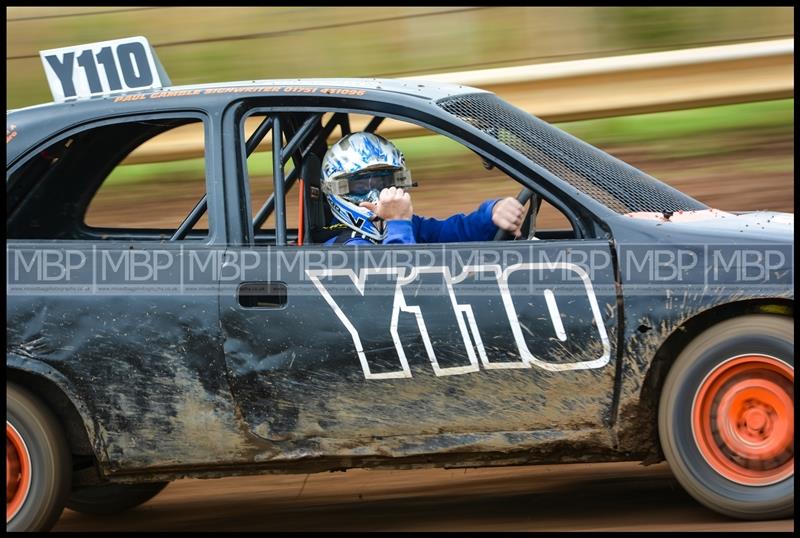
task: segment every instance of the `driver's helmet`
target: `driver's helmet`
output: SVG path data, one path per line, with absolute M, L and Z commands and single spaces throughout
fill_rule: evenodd
M 356 132 L 343 137 L 326 152 L 322 162 L 322 177 L 321 188 L 326 195 L 333 214 L 340 222 L 362 235 L 377 241 L 382 241 L 386 235 L 386 228 L 375 221 L 375 214 L 365 207 L 358 207 L 361 202 L 377 203 L 381 190 L 392 186 L 407 188 L 412 185 L 410 173 L 406 167 L 404 157 L 396 146 L 381 136 L 366 132 Z

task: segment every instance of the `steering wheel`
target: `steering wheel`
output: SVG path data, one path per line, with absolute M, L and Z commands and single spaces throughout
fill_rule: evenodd
M 535 194 L 535 192 L 525 186 L 520 192 L 515 199 L 523 206 L 531 200 L 531 203 L 526 214 L 526 216 L 521 227 L 522 234 L 528 238 L 530 238 L 529 233 L 532 217 L 534 210 L 538 212 L 538 206 L 541 200 L 541 198 Z M 513 238 L 511 232 L 499 228 L 492 241 L 501 241 L 508 240 Z

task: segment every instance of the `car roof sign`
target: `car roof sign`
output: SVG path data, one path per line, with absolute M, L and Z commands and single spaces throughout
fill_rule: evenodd
M 54 101 L 59 102 L 81 98 L 160 88 L 171 85 L 168 77 L 154 50 L 144 36 L 133 37 L 40 51 L 40 55 Z

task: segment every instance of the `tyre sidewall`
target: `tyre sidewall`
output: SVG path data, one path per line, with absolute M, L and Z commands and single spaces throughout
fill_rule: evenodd
M 794 344 L 791 335 L 787 338 L 776 338 L 774 334 L 760 334 L 743 326 L 738 335 L 711 338 L 688 353 L 682 353 L 671 371 L 662 396 L 659 415 L 659 423 L 665 454 L 677 478 L 692 496 L 710 508 L 733 517 L 748 519 L 763 519 L 788 516 L 793 508 L 794 475 L 776 483 L 764 486 L 750 486 L 739 484 L 725 478 L 708 464 L 699 449 L 693 433 L 692 407 L 698 390 L 706 378 L 717 366 L 734 357 L 750 354 L 759 354 L 771 356 L 793 367 Z
M 7 420 L 16 430 L 26 444 L 30 459 L 30 489 L 22 505 L 11 521 L 7 523 L 7 531 L 25 531 L 48 530 L 55 524 L 63 510 L 70 487 L 71 472 L 70 455 L 61 427 L 39 399 L 15 385 L 7 384 Z

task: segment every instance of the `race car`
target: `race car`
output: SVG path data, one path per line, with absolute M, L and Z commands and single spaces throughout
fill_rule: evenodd
M 143 37 L 42 52 L 55 102 L 7 112 L 7 530 L 47 530 L 66 507 L 89 514 L 114 513 L 141 505 L 175 479 L 269 473 L 305 473 L 363 468 L 466 467 L 616 461 L 667 462 L 686 492 L 711 509 L 735 518 L 768 519 L 793 515 L 793 213 L 718 211 L 483 90 L 462 86 L 387 79 L 297 79 L 172 86 Z M 526 216 L 519 239 L 499 230 L 492 241 L 355 246 L 327 245 L 334 216 L 321 190 L 320 164 L 335 133 L 349 134 L 356 117 L 367 118 L 361 130 L 380 134 L 393 120 L 440 135 L 466 148 L 479 163 L 516 181 Z M 90 226 L 84 218 L 95 194 L 123 161 L 151 139 L 187 125 L 202 133 L 203 189 L 177 227 Z M 258 197 L 249 176 L 251 156 L 266 155 L 272 165 L 268 194 Z M 563 213 L 567 228 L 543 229 L 536 221 L 543 201 Z M 288 199 L 297 200 L 297 220 L 287 218 Z

